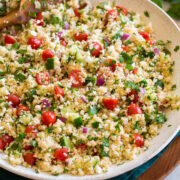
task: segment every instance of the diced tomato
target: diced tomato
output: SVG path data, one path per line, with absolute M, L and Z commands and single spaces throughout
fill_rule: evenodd
M 155 43 L 155 41 L 149 38 L 149 39 L 146 40 L 146 42 L 150 45 L 154 45 Z
M 9 35 L 5 35 L 4 39 L 4 43 L 7 44 L 12 44 L 16 43 L 16 39 L 13 37 Z
M 68 157 L 68 149 L 64 148 L 60 148 L 56 150 L 55 149 L 54 155 L 57 159 L 64 162 Z
M 127 52 L 127 47 L 125 46 L 120 47 L 122 48 L 124 52 Z
M 74 39 L 77 41 L 87 41 L 88 37 L 88 34 L 84 33 L 75 33 L 74 35 Z
M 92 56 L 98 57 L 101 53 L 102 48 L 101 44 L 100 44 L 97 42 L 92 42 L 92 43 L 89 47 L 90 51 Z
M 54 113 L 50 111 L 45 111 L 42 115 L 42 123 L 48 126 L 49 126 L 55 123 L 56 121 L 56 117 Z
M 137 74 L 138 70 L 138 69 L 139 68 L 135 67 L 132 72 L 134 75 Z
M 146 40 L 150 38 L 148 33 L 144 31 L 140 31 L 139 34 Z
M 104 105 L 107 109 L 114 110 L 116 106 L 117 105 L 119 100 L 117 99 L 103 99 L 103 103 Z
M 36 160 L 35 156 L 34 158 L 34 153 L 28 153 L 23 156 L 25 162 L 31 166 L 33 166 L 35 164 Z
M 48 85 L 49 83 L 49 74 L 45 72 L 39 72 L 41 73 L 37 73 L 36 76 L 36 82 L 40 85 Z
M 45 62 L 48 58 L 53 58 L 54 56 L 54 54 L 52 50 L 48 49 L 44 50 L 42 53 L 42 57 Z
M 0 139 L 0 150 L 3 150 L 4 148 L 3 141 L 4 140 Z
M 110 68 L 112 72 L 115 72 L 117 66 L 118 67 L 123 67 L 120 63 L 116 63 L 114 64 L 110 67 Z M 111 64 L 111 63 L 113 60 L 112 59 L 108 59 L 107 62 L 110 66 Z
M 125 15 L 127 15 L 128 12 L 127 9 L 121 6 L 116 6 L 116 7 L 120 12 L 121 13 Z
M 61 40 L 60 43 L 62 46 L 66 47 L 68 43 L 64 40 Z
M 17 116 L 20 116 L 21 112 L 24 111 L 29 111 L 29 107 L 28 109 L 27 107 L 23 105 L 19 105 L 17 108 L 16 113 Z
M 118 11 L 114 9 L 110 10 L 109 10 L 106 15 L 106 19 L 108 20 L 111 19 L 116 20 L 118 16 Z
M 74 9 L 74 13 L 76 17 L 80 18 L 81 14 L 80 12 L 79 14 L 79 9 Z
M 13 137 L 8 135 L 9 134 L 4 134 L 0 136 L 0 149 L 3 150 L 5 150 L 3 149 L 9 146 L 9 144 L 15 139 Z
M 128 97 L 133 97 L 132 101 L 133 103 L 137 103 L 139 98 L 139 97 L 136 91 L 134 90 L 132 90 L 128 95 Z
M 55 85 L 54 88 L 55 93 L 58 98 L 59 98 L 64 95 L 64 89 L 60 87 L 57 85 Z
M 142 114 L 142 110 L 141 109 L 137 104 L 132 103 L 132 104 L 128 107 L 127 114 L 130 115 Z
M 7 101 L 13 104 L 11 105 L 14 107 L 15 107 L 19 105 L 20 103 L 20 99 L 17 95 L 13 94 L 9 94 L 11 95 L 8 95 Z
M 143 147 L 144 145 L 144 138 L 140 135 L 136 133 L 136 134 L 133 135 L 134 141 L 137 147 Z
M 79 144 L 77 147 L 77 149 L 81 150 L 85 150 L 89 147 L 85 144 Z
M 25 150 L 29 150 L 33 149 L 33 146 L 31 145 L 27 145 L 22 148 Z
M 37 134 L 38 131 L 36 126 L 30 125 L 28 125 L 25 130 L 26 135 L 27 134 L 31 133 L 32 134 Z
M 77 88 L 80 87 L 84 86 L 83 85 L 83 83 L 80 76 L 81 71 L 79 70 L 76 70 L 72 71 L 69 75 L 69 79 L 73 80 L 72 81 L 72 87 L 76 88 L 75 87 Z
M 45 25 L 44 18 L 42 14 L 42 12 L 39 12 L 36 17 L 37 25 L 42 26 L 44 26 Z
M 31 48 L 34 49 L 38 49 L 41 45 L 42 44 L 41 40 L 37 37 L 31 37 L 28 41 L 28 45 L 31 45 Z

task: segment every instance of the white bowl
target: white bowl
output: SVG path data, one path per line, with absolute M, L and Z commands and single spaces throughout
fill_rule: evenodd
M 142 153 L 134 160 L 128 162 L 120 166 L 112 166 L 107 173 L 103 174 L 89 176 L 77 177 L 78 176 L 65 175 L 53 176 L 46 173 L 41 173 L 37 174 L 31 169 L 20 166 L 16 167 L 12 167 L 9 163 L 0 158 L 0 167 L 5 169 L 16 174 L 27 177 L 33 179 L 45 179 L 50 180 L 69 179 L 74 180 L 74 179 L 78 180 L 83 179 L 105 179 L 120 175 L 139 166 L 152 158 L 162 150 L 173 138 L 180 129 L 180 111 L 168 111 L 167 114 L 168 120 L 163 126 L 160 131 L 160 134 L 151 141 L 151 145 L 147 151 Z M 179 81 L 180 73 L 180 51 L 176 53 L 173 50 L 176 45 L 180 45 L 180 30 L 173 20 L 161 9 L 156 5 L 149 0 L 117 0 L 115 4 L 121 5 L 135 12 L 139 13 L 143 15 L 144 11 L 148 11 L 150 15 L 150 18 L 145 18 L 146 22 L 151 21 L 156 34 L 155 35 L 158 40 L 164 40 L 164 41 L 168 40 L 172 41 L 171 52 L 172 52 L 172 56 L 175 62 L 175 66 L 173 78 L 175 83 L 177 84 L 177 88 L 176 93 L 180 91 L 180 79 Z M 92 4 L 94 5 L 106 0 L 91 0 Z M 168 127 L 169 123 L 173 126 Z M 3 157 L 3 153 L 0 156 Z

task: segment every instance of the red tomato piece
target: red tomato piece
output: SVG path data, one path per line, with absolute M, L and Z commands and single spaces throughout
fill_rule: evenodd
M 79 70 L 76 70 L 72 71 L 69 75 L 69 79 L 73 80 L 72 81 L 72 87 L 77 87 L 75 88 L 82 87 L 83 83 L 80 76 L 81 71 Z
M 139 68 L 135 67 L 132 72 L 133 74 L 137 74 L 138 70 L 138 69 Z
M 13 94 L 9 94 L 11 95 L 8 95 L 7 101 L 13 104 L 11 105 L 14 107 L 15 107 L 19 105 L 20 103 L 20 99 L 17 95 Z
M 130 115 L 142 114 L 142 110 L 141 109 L 137 104 L 132 103 L 132 104 L 128 107 L 127 114 Z
M 50 111 L 45 111 L 42 115 L 42 123 L 48 126 L 49 126 L 55 123 L 56 121 L 56 117 L 54 113 Z
M 106 19 L 108 20 L 111 19 L 116 20 L 118 16 L 118 11 L 114 9 L 110 10 L 109 10 L 106 15 Z
M 79 144 L 77 147 L 77 149 L 82 150 L 83 150 L 83 151 L 87 149 L 89 147 L 85 144 Z
M 25 133 L 28 134 L 30 133 L 35 134 L 38 132 L 37 127 L 32 125 L 28 125 L 25 130 Z
M 68 43 L 64 40 L 61 40 L 60 43 L 62 46 L 66 47 Z
M 127 47 L 125 46 L 120 47 L 122 48 L 124 52 L 127 52 Z
M 136 133 L 136 134 L 133 135 L 134 141 L 137 147 L 143 147 L 144 145 L 144 138 L 140 135 Z
M 146 40 L 146 42 L 150 45 L 154 45 L 155 43 L 155 41 L 149 38 L 149 39 Z
M 22 148 L 25 150 L 29 150 L 33 149 L 33 146 L 31 145 L 27 145 Z
M 90 51 L 92 56 L 98 57 L 100 55 L 102 48 L 101 44 L 100 44 L 97 42 L 92 42 L 92 43 L 89 47 Z
M 9 134 L 4 134 L 0 136 L 0 149 L 4 150 L 4 148 L 5 148 L 15 139 L 13 137 L 8 135 Z
M 37 25 L 42 26 L 44 26 L 45 25 L 44 18 L 42 14 L 42 12 L 39 12 L 36 17 Z
M 37 37 L 31 37 L 28 41 L 28 45 L 31 45 L 31 48 L 34 49 L 38 49 L 41 45 L 42 44 L 41 40 Z
M 148 33 L 144 31 L 140 31 L 139 34 L 146 40 L 150 38 Z
M 103 99 L 103 103 L 104 105 L 107 109 L 114 110 L 116 106 L 117 105 L 119 100 L 117 99 Z
M 116 6 L 116 7 L 120 12 L 121 13 L 125 15 L 127 15 L 128 12 L 127 9 L 121 6 Z
M 87 41 L 88 37 L 88 34 L 84 33 L 75 33 L 74 35 L 74 39 L 77 41 Z
M 0 139 L 0 150 L 3 150 L 4 148 L 3 141 L 4 140 Z
M 57 159 L 61 161 L 65 161 L 68 157 L 68 149 L 64 148 L 60 148 L 56 150 L 55 149 L 54 155 Z
M 132 102 L 135 103 L 137 103 L 139 98 L 139 97 L 136 91 L 134 90 L 132 90 L 128 95 L 128 97 L 132 97 L 133 96 Z
M 36 82 L 40 85 L 48 85 L 49 83 L 49 74 L 45 72 L 39 72 L 41 73 L 37 73 L 36 78 Z
M 64 89 L 60 87 L 57 85 L 55 85 L 54 88 L 55 93 L 58 98 L 59 98 L 64 95 Z
M 16 39 L 13 37 L 9 35 L 5 35 L 4 39 L 4 43 L 7 44 L 12 44 L 16 43 Z
M 81 14 L 81 13 L 78 12 L 81 10 L 77 9 L 74 9 L 74 13 L 76 17 L 80 18 Z
M 28 109 L 27 107 L 23 105 L 19 105 L 17 108 L 16 113 L 17 116 L 20 116 L 21 112 L 24 111 L 29 111 L 29 107 Z
M 118 67 L 122 67 L 122 65 L 120 63 L 117 63 L 113 64 L 110 68 L 112 72 L 115 72 L 117 65 Z M 111 64 L 111 63 L 113 60 L 112 59 L 108 59 L 107 62 L 110 66 Z
M 34 153 L 28 153 L 23 156 L 25 162 L 31 166 L 33 166 L 35 164 L 36 160 L 35 156 L 34 158 Z
M 54 54 L 52 50 L 48 49 L 44 50 L 42 53 L 42 57 L 45 62 L 48 58 L 53 58 L 54 56 Z

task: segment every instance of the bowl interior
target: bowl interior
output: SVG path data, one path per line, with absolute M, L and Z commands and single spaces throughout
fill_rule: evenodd
M 91 176 L 78 177 L 67 175 L 61 175 L 56 177 L 43 173 L 36 174 L 32 169 L 25 168 L 20 166 L 14 168 L 5 161 L 0 158 L 0 166 L 3 168 L 20 175 L 35 179 L 72 179 L 106 179 L 115 176 L 119 175 L 132 169 L 142 164 L 153 157 L 165 147 L 172 139 L 180 129 L 180 111 L 168 111 L 167 114 L 168 120 L 163 126 L 160 131 L 160 134 L 151 141 L 151 145 L 148 150 L 142 153 L 134 160 L 126 163 L 120 166 L 112 166 L 106 174 L 102 174 Z M 162 40 L 166 41 L 168 40 L 172 41 L 171 48 L 172 56 L 175 62 L 174 72 L 173 77 L 174 83 L 177 83 L 177 88 L 176 93 L 180 92 L 180 79 L 179 81 L 180 73 L 180 51 L 175 53 L 173 50 L 176 45 L 180 45 L 180 31 L 175 23 L 158 7 L 148 0 L 117 0 L 115 4 L 121 5 L 135 12 L 139 13 L 144 16 L 144 20 L 148 22 L 152 22 L 153 28 L 155 32 L 155 36 L 157 40 Z M 92 5 L 96 5 L 100 2 L 107 1 L 109 0 L 91 0 Z M 150 18 L 147 18 L 143 15 L 144 11 L 148 11 L 150 15 Z M 4 154 L 0 154 L 1 158 Z M 168 125 L 172 125 L 169 128 Z

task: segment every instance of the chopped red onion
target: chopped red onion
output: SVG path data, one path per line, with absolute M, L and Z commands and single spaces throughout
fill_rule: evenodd
M 45 99 L 43 99 L 42 102 L 43 106 L 47 108 L 50 108 L 51 107 L 51 103 L 50 105 L 49 100 Z
M 83 133 L 87 133 L 88 131 L 88 129 L 84 127 L 82 130 Z
M 144 88 L 140 87 L 139 88 L 140 91 L 139 94 L 141 96 L 146 92 Z
M 107 44 L 110 45 L 111 43 L 111 41 L 109 39 L 105 38 L 104 37 L 104 42 L 105 40 Z
M 159 55 L 159 49 L 158 48 L 154 48 L 154 53 L 157 55 Z
M 130 37 L 130 35 L 126 33 L 125 32 L 121 38 L 123 40 L 128 40 Z
M 89 102 L 85 99 L 86 98 L 82 96 L 81 99 L 84 103 L 88 103 Z
M 61 41 L 62 37 L 63 32 L 58 32 L 59 41 L 60 39 Z
M 59 117 L 58 119 L 62 121 L 64 123 L 65 123 L 67 119 L 64 117 Z
M 105 82 L 106 81 L 102 78 L 98 78 L 96 84 L 98 86 L 103 86 Z
M 70 26 L 69 26 L 68 22 L 64 22 L 64 29 L 67 29 L 65 30 L 69 29 Z

